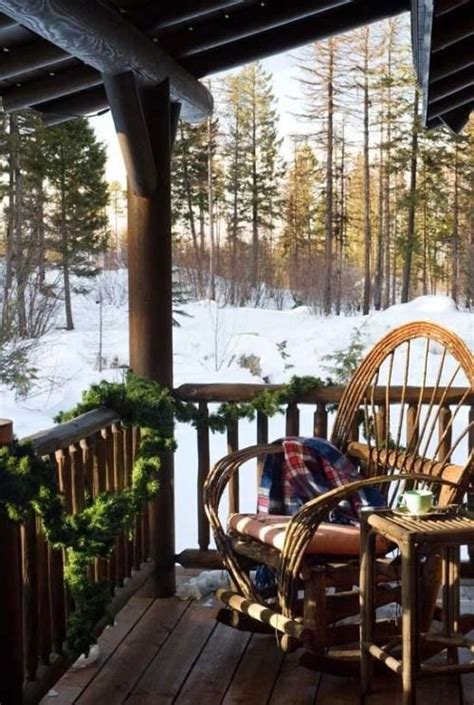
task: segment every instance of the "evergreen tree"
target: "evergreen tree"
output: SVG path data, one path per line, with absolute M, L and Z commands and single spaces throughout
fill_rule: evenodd
M 105 249 L 107 240 L 107 223 L 106 208 L 108 201 L 108 190 L 105 175 L 106 152 L 105 146 L 97 141 L 93 130 L 86 119 L 81 118 L 46 130 L 44 152 L 45 173 L 49 192 L 49 209 L 48 214 L 49 234 L 48 245 L 56 254 L 63 279 L 66 322 L 66 330 L 74 329 L 71 295 L 72 289 L 71 276 L 91 277 L 98 272 L 97 255 Z
M 311 262 L 317 254 L 317 249 L 322 230 L 318 228 L 316 190 L 318 182 L 318 174 L 315 154 L 306 140 L 298 146 L 298 138 L 294 137 L 293 163 L 287 174 L 283 194 L 283 227 L 280 239 L 280 248 L 286 263 L 286 270 L 289 274 L 287 284 L 292 289 L 297 289 L 300 284 L 301 269 L 306 262 Z
M 279 189 L 282 166 L 279 154 L 280 142 L 277 130 L 277 116 L 271 82 L 271 75 L 264 71 L 260 63 L 248 65 L 238 73 L 229 76 L 226 82 L 225 104 L 225 131 L 223 153 L 227 176 L 225 182 L 226 212 L 227 230 L 230 254 L 230 272 L 235 272 L 241 236 L 246 232 L 246 225 L 251 227 L 251 269 L 249 276 L 251 286 L 255 288 L 259 280 L 260 246 L 263 237 L 272 233 L 280 210 Z M 230 297 L 235 304 L 236 294 L 234 286 Z

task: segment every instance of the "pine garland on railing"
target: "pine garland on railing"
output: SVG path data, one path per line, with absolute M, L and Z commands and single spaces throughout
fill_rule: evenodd
M 67 646 L 74 654 L 87 653 L 95 639 L 94 627 L 105 614 L 110 597 L 109 586 L 104 582 L 90 582 L 88 573 L 91 562 L 98 558 L 107 558 L 114 548 L 116 538 L 120 531 L 132 532 L 136 516 L 158 491 L 158 475 L 161 453 L 175 450 L 176 445 L 173 434 L 174 419 L 201 427 L 204 423 L 213 431 L 224 431 L 230 422 L 240 419 L 253 419 L 258 410 L 271 417 L 282 410 L 282 405 L 292 402 L 311 390 L 330 384 L 313 377 L 293 377 L 290 383 L 276 390 L 265 390 L 248 403 L 222 403 L 216 412 L 205 415 L 191 402 L 186 403 L 172 396 L 172 392 L 153 381 L 140 378 L 129 372 L 123 383 L 100 382 L 83 393 L 82 401 L 70 411 L 59 414 L 55 421 L 64 422 L 101 407 L 113 408 L 123 425 L 141 427 L 140 445 L 134 462 L 131 486 L 117 492 L 102 492 L 95 497 L 87 497 L 85 509 L 73 515 L 68 515 L 56 486 L 55 469 L 52 462 L 38 457 L 32 444 L 15 441 L 0 449 L 0 504 L 13 521 L 23 521 L 35 515 L 40 517 L 47 540 L 56 549 L 64 549 L 66 557 L 64 577 L 75 608 L 69 618 L 67 632 Z

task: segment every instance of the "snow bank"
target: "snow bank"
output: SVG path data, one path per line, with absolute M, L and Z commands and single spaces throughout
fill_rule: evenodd
M 326 355 L 347 347 L 355 330 L 360 330 L 365 348 L 369 349 L 388 330 L 407 321 L 424 319 L 437 322 L 455 331 L 474 349 L 474 314 L 457 310 L 453 300 L 444 296 L 425 296 L 367 316 L 327 317 L 316 316 L 306 307 L 283 311 L 246 308 L 218 308 L 214 302 L 202 301 L 182 305 L 188 316 L 179 318 L 180 327 L 174 329 L 174 373 L 176 386 L 188 382 L 256 382 L 265 379 L 273 383 L 285 382 L 294 374 L 328 377 Z M 38 370 L 38 379 L 28 399 L 17 400 L 11 390 L 0 387 L 0 416 L 13 419 L 17 435 L 21 437 L 49 426 L 59 410 L 68 409 L 79 400 L 81 391 L 102 378 L 119 381 L 124 375 L 120 366 L 128 364 L 128 326 L 126 296 L 126 271 L 113 274 L 107 273 L 98 278 L 88 294 L 76 296 L 73 303 L 76 329 L 70 332 L 61 329 L 63 322 L 59 317 L 56 329 L 43 338 L 32 362 Z M 188 512 L 178 512 L 177 533 L 178 550 L 195 544 L 196 528 L 196 438 L 194 429 L 187 426 L 177 426 L 176 476 L 177 506 L 190 507 Z M 225 436 L 211 435 L 211 462 L 223 455 L 227 450 Z M 255 442 L 255 425 L 241 423 L 239 431 L 241 447 Z M 249 487 L 243 490 L 242 509 L 254 510 L 254 478 L 249 475 Z M 301 433 L 311 434 L 313 409 L 301 407 Z M 100 291 L 102 295 L 103 332 L 102 373 L 98 370 Z M 270 439 L 284 434 L 284 418 L 277 417 L 269 422 Z M 258 358 L 260 370 L 257 376 L 241 364 L 242 355 Z M 436 345 L 430 348 L 429 376 L 439 357 Z

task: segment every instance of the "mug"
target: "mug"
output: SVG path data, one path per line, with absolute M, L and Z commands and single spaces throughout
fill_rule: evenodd
M 424 514 L 430 511 L 433 505 L 433 498 L 434 500 L 433 492 L 429 490 L 420 489 L 418 490 L 408 490 L 403 493 L 401 497 L 402 502 L 401 506 L 405 506 L 409 513 L 416 515 L 420 514 Z

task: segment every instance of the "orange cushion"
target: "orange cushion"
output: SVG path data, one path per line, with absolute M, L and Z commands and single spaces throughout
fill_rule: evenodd
M 229 528 L 242 534 L 256 539 L 266 544 L 282 550 L 287 526 L 291 517 L 285 516 L 262 514 L 234 514 L 229 517 Z M 321 523 L 310 541 L 306 553 L 311 554 L 346 555 L 359 555 L 360 545 L 360 531 L 358 526 L 344 525 L 328 523 Z M 376 541 L 376 553 L 384 554 L 390 549 L 390 542 L 377 534 Z

